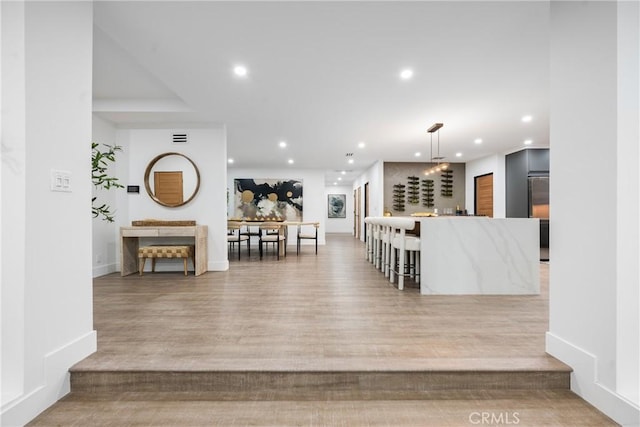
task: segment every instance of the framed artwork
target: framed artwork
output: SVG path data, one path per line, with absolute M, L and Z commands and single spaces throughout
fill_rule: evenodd
M 251 220 L 302 221 L 303 195 L 302 180 L 292 179 L 234 179 L 234 208 L 233 217 Z
M 346 218 L 346 194 L 328 194 L 328 218 Z

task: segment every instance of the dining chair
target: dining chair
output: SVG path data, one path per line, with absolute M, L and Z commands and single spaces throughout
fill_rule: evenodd
M 240 260 L 241 252 L 241 242 L 249 240 L 249 236 L 245 235 L 241 233 L 241 227 L 240 223 L 233 221 L 227 221 L 227 239 L 229 248 L 234 248 L 237 243 L 238 249 L 238 260 Z M 248 255 L 250 255 L 250 248 L 248 244 Z
M 264 251 L 264 244 L 271 243 L 275 244 L 276 248 L 277 259 L 279 260 L 281 242 L 286 242 L 286 238 L 283 227 L 283 224 L 275 222 L 265 222 L 259 225 L 259 243 L 260 259 L 262 259 Z M 284 243 L 284 254 L 286 257 L 286 243 Z
M 249 224 L 245 225 L 245 229 L 240 232 L 241 235 L 247 236 L 246 243 L 247 241 L 247 246 L 248 250 L 250 249 L 251 239 L 253 236 L 258 237 L 259 235 L 259 229 L 256 229 L 257 226 L 253 225 L 247 225 Z
M 309 240 L 315 240 L 315 253 L 317 256 L 318 244 L 318 235 L 319 223 L 317 222 L 315 223 L 299 224 L 297 228 L 297 254 L 299 254 L 301 249 L 301 241 L 306 239 Z M 314 227 L 313 231 L 307 231 L 312 226 Z

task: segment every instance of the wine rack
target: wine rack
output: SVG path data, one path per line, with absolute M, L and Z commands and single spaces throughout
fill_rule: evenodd
M 442 171 L 441 176 L 441 197 L 453 197 L 453 171 L 449 169 Z
M 408 179 L 407 194 L 408 192 L 407 198 L 407 202 L 412 205 L 416 205 L 420 203 L 420 178 L 416 176 L 409 176 Z
M 422 191 L 422 206 L 429 208 L 434 208 L 434 181 L 430 179 L 423 180 L 421 185 Z
M 395 184 L 393 187 L 393 206 L 394 210 L 401 212 L 405 212 L 405 185 L 401 184 Z

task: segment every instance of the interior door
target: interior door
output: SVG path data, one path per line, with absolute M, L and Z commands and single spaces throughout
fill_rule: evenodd
M 364 190 L 364 218 L 368 217 L 369 215 L 369 183 L 365 183 Z M 366 242 L 367 236 L 367 229 L 365 226 L 364 231 L 364 239 Z
M 360 234 L 361 226 L 360 228 L 361 206 L 361 187 L 358 187 L 354 192 L 354 235 L 356 239 L 360 239 Z
M 161 171 L 159 172 L 154 172 L 154 194 L 158 199 L 167 204 L 178 204 L 183 203 L 183 178 L 182 171 Z
M 489 217 L 493 217 L 493 173 L 474 177 L 475 186 L 474 184 L 475 202 L 474 211 L 476 215 L 485 215 Z

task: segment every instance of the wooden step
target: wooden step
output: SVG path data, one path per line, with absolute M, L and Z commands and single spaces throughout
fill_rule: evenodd
M 73 392 L 30 423 L 29 427 L 70 425 L 87 426 L 129 426 L 133 425 L 174 426 L 375 426 L 467 427 L 474 425 L 516 425 L 520 427 L 556 427 L 617 426 L 612 421 L 569 390 L 476 390 L 463 392 L 440 392 L 438 399 L 422 400 L 362 400 L 226 401 L 210 400 L 205 396 L 164 393 L 127 393 L 106 395 L 78 394 Z
M 127 371 L 84 371 L 74 370 L 71 374 L 71 388 L 74 393 L 111 393 L 134 392 L 207 393 L 210 400 L 385 400 L 430 399 L 440 391 L 479 390 L 545 390 L 570 389 L 570 370 L 531 371 L 495 370 L 480 371 L 476 370 L 428 371 L 409 370 L 397 371 L 392 370 L 378 371 L 367 370 L 335 371 L 158 371 L 147 370 Z

